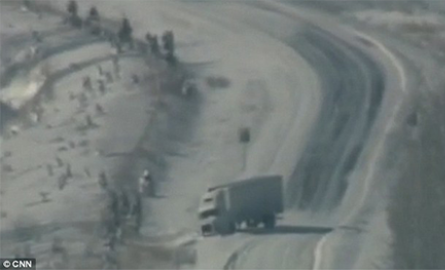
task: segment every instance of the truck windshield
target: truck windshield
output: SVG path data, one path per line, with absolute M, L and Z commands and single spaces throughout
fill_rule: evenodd
M 200 218 L 202 219 L 212 216 L 216 216 L 218 213 L 217 209 L 209 209 L 211 210 L 207 210 L 200 213 Z

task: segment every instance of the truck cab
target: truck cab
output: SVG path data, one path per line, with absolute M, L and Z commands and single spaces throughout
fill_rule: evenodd
M 266 230 L 274 229 L 277 215 L 283 212 L 283 183 L 282 176 L 278 175 L 267 175 L 265 176 L 258 176 L 221 185 L 212 187 L 208 189 L 201 199 L 198 211 L 201 231 L 203 235 L 216 234 L 226 235 L 234 233 L 237 227 L 240 228 L 244 225 L 251 228 L 256 227 L 262 224 Z
M 228 222 L 224 217 L 223 213 L 227 210 L 224 197 L 224 189 L 208 189 L 207 191 L 201 199 L 201 200 L 198 212 L 199 216 L 201 231 L 203 235 L 209 235 L 225 231 L 230 232 Z

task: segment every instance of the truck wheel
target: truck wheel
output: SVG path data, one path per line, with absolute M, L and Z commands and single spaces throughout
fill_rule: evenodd
M 228 234 L 232 234 L 235 233 L 236 229 L 236 227 L 234 223 L 229 223 L 228 225 L 227 232 Z
M 265 216 L 264 219 L 264 225 L 266 229 L 273 229 L 275 227 L 276 221 L 275 215 L 268 215 L 270 216 Z
M 257 227 L 258 223 L 256 220 L 251 219 L 246 222 L 247 223 L 247 227 L 252 228 L 253 228 Z

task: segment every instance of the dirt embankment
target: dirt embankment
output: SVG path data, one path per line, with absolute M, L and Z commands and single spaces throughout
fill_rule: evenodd
M 54 69 L 47 73 L 47 84 L 43 88 L 44 98 L 33 100 L 33 106 L 42 109 L 38 121 L 28 121 L 17 133 L 2 139 L 2 185 L 1 194 L 2 254 L 37 257 L 40 266 L 48 269 L 99 268 L 107 261 L 117 259 L 119 263 L 129 268 L 150 267 L 156 268 L 171 267 L 167 262 L 171 259 L 172 249 L 161 247 L 163 243 L 152 246 L 148 238 L 131 244 L 134 239 L 142 240 L 137 234 L 125 234 L 116 245 L 115 254 L 110 254 L 103 243 L 109 240 L 104 231 L 109 221 L 103 214 L 110 199 L 97 182 L 97 177 L 102 171 L 106 171 L 113 194 L 135 196 L 135 182 L 142 168 L 150 168 L 156 180 L 162 182 L 168 166 L 162 153 L 166 152 L 168 138 L 174 138 L 177 131 L 187 135 L 192 129 L 192 118 L 197 112 L 199 97 L 197 93 L 184 97 L 179 94 L 183 79 L 188 75 L 180 64 L 172 67 L 159 58 L 144 54 L 139 51 L 125 50 L 119 57 L 120 72 L 113 70 L 114 64 L 108 52 L 101 56 L 108 43 L 97 37 L 92 44 L 79 42 L 69 47 L 71 39 L 90 40 L 90 36 L 84 32 L 72 29 L 63 34 L 46 35 L 43 43 L 49 43 L 46 58 L 51 58 Z M 86 77 L 90 77 L 92 86 L 88 91 L 81 85 Z M 43 17 L 60 16 L 47 10 Z M 148 205 L 142 211 L 141 215 L 149 215 Z M 126 219 L 122 215 L 120 225 L 125 228 Z M 11 81 L 20 79 L 20 72 Z M 141 249 L 147 252 L 134 252 Z M 25 17 L 35 15 L 28 13 Z

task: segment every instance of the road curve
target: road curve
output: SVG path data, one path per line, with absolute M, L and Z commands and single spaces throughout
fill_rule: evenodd
M 383 99 L 385 84 L 385 76 L 379 65 L 372 58 L 357 47 L 314 25 L 308 24 L 306 28 L 285 42 L 301 54 L 320 75 L 323 92 L 323 100 L 318 120 L 310 135 L 311 139 L 306 146 L 301 158 L 288 182 L 288 190 L 289 206 L 298 210 L 302 209 L 313 212 L 333 210 L 340 202 L 348 186 L 348 176 L 352 171 L 363 149 Z M 278 269 L 313 268 L 317 244 L 322 239 L 321 235 L 310 233 L 306 235 L 298 234 L 290 236 L 269 236 L 251 242 L 241 249 L 236 251 L 230 262 L 226 267 L 232 269 Z
M 320 29 L 308 29 L 304 35 L 299 35 L 292 44 L 313 66 L 320 74 L 323 82 L 324 98 L 320 116 L 311 136 L 312 140 L 308 144 L 302 159 L 296 167 L 294 173 L 289 181 L 290 198 L 301 208 L 309 207 L 314 210 L 321 208 L 330 210 L 339 203 L 348 186 L 347 179 L 348 174 L 353 170 L 357 160 L 361 153 L 381 103 L 384 89 L 384 76 L 378 65 L 367 55 L 351 45 Z

